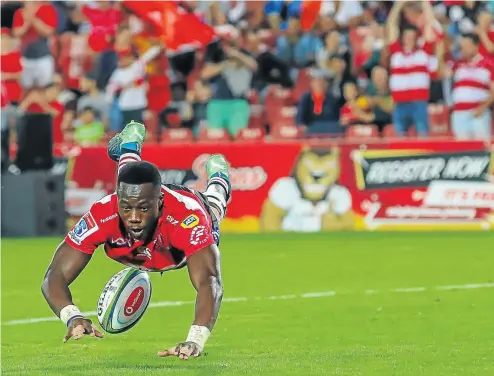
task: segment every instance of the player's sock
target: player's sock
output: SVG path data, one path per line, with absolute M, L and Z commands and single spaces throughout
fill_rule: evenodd
M 141 158 L 139 154 L 135 153 L 125 153 L 120 156 L 118 167 L 118 172 L 120 172 L 121 168 L 127 164 L 129 163 L 141 161 Z
M 206 167 L 208 178 L 208 185 L 206 190 L 204 193 L 207 198 L 212 210 L 218 221 L 220 221 L 225 217 L 227 209 L 227 205 L 231 199 L 231 185 L 229 177 L 229 168 L 228 163 L 222 155 L 217 154 L 210 156 L 207 162 Z

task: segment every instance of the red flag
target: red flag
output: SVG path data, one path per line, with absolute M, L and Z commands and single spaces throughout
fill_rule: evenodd
M 310 0 L 306 0 L 302 2 L 301 9 L 301 26 L 302 30 L 307 31 L 311 29 L 315 22 L 319 14 L 322 3 L 322 0 L 314 1 Z
M 213 28 L 200 20 L 198 16 L 183 9 L 175 2 L 167 1 L 161 2 L 139 1 L 124 1 L 124 5 L 144 20 L 154 25 L 160 33 L 161 38 L 165 44 L 168 50 L 176 52 L 186 48 L 198 48 L 206 46 L 214 40 L 216 36 Z

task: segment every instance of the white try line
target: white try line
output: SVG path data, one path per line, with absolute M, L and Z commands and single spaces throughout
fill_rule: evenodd
M 293 294 L 287 295 L 271 296 L 263 298 L 254 298 L 240 297 L 224 298 L 223 302 L 227 303 L 238 302 L 246 302 L 250 300 L 290 300 L 302 298 L 312 298 L 331 297 L 337 294 L 335 291 L 325 291 L 323 292 L 308 292 L 297 295 Z M 485 288 L 494 288 L 494 283 L 475 283 L 477 284 L 449 285 L 437 286 L 434 288 L 429 289 L 431 290 L 459 290 Z M 1 324 L 7 326 L 29 324 L 44 322 L 52 322 L 59 321 L 59 318 L 55 316 L 49 316 L 51 317 L 25 319 L 8 321 Z M 191 305 L 195 304 L 195 301 L 163 301 L 159 302 L 153 302 L 149 304 L 148 308 L 165 307 L 174 307 L 178 306 Z M 399 288 L 388 290 L 392 292 L 402 293 L 421 292 L 429 290 L 427 287 L 414 287 L 412 288 Z M 363 293 L 369 295 L 373 295 L 379 293 L 379 290 L 364 290 Z M 83 316 L 96 316 L 98 312 L 94 311 L 82 312 Z

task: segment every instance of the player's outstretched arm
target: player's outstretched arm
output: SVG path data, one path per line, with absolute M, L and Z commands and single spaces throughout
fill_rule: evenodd
M 91 320 L 84 318 L 72 301 L 71 293 L 68 286 L 73 282 L 86 266 L 92 256 L 74 249 L 64 241 L 59 245 L 51 262 L 45 274 L 41 289 L 44 296 L 50 307 L 53 311 L 63 322 L 67 324 L 68 331 L 64 338 L 64 342 L 71 338 L 78 339 L 82 338 L 85 334 L 89 334 L 90 336 L 103 338 L 103 334 L 96 329 L 92 324 Z
M 195 314 L 195 318 L 186 341 L 170 349 L 158 353 L 159 356 L 177 356 L 181 359 L 186 360 L 190 357 L 196 357 L 200 355 L 214 325 L 218 316 L 223 294 L 220 265 L 220 254 L 217 246 L 213 244 L 191 255 L 187 260 L 189 275 L 192 283 L 197 292 Z

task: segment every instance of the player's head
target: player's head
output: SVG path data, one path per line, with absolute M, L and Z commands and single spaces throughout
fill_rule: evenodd
M 467 33 L 467 34 L 462 35 L 461 42 L 460 41 L 461 50 L 461 54 L 463 58 L 468 60 L 473 58 L 478 54 L 479 50 L 479 46 L 480 42 L 479 37 L 475 34 L 471 33 Z
M 161 176 L 156 166 L 147 162 L 142 161 L 129 163 L 120 169 L 117 182 L 117 192 L 119 213 L 126 230 L 134 239 L 143 240 L 147 238 L 154 229 L 158 221 L 163 203 L 161 192 Z
M 404 26 L 401 32 L 401 43 L 403 47 L 407 49 L 411 49 L 415 48 L 417 43 L 418 37 L 418 31 L 416 27 L 412 25 L 407 25 L 405 26 Z

